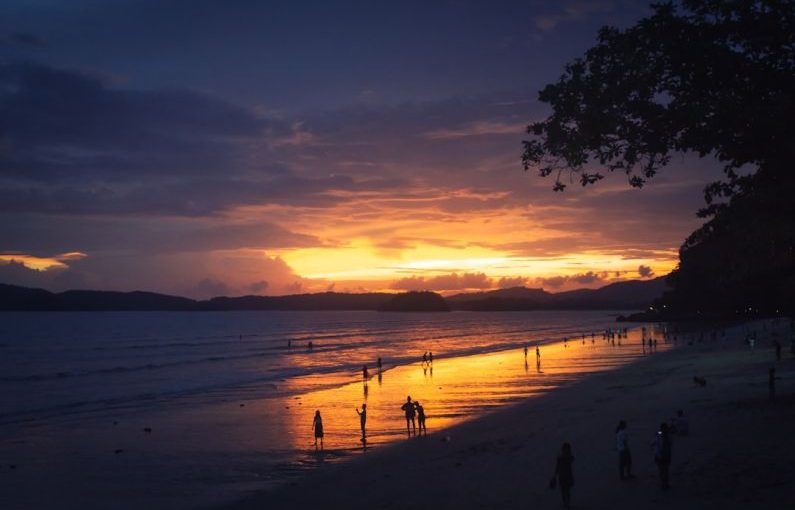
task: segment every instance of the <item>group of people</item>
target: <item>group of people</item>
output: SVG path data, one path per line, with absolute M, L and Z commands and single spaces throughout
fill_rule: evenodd
M 404 411 L 406 421 L 407 433 L 410 437 L 412 434 L 418 435 L 417 430 L 419 426 L 419 435 L 427 434 L 425 409 L 419 401 L 413 401 L 411 396 L 407 396 L 407 401 L 401 406 L 401 410 Z M 323 449 L 324 430 L 322 417 L 319 409 L 316 411 L 313 419 L 312 428 L 315 440 L 314 445 L 316 449 L 319 447 Z M 360 410 L 357 406 L 356 411 L 360 419 L 361 441 L 366 442 L 367 403 L 363 403 Z
M 669 472 L 672 456 L 672 435 L 686 436 L 689 432 L 689 423 L 682 410 L 678 410 L 676 417 L 672 419 L 670 424 L 665 422 L 661 424 L 652 443 L 654 460 L 657 466 L 661 490 L 670 490 Z M 569 509 L 571 498 L 571 490 L 574 485 L 573 466 L 574 457 L 570 443 L 564 442 L 556 459 L 554 470 L 550 484 L 550 488 L 559 487 L 564 507 Z M 615 445 L 618 455 L 619 480 L 624 481 L 636 478 L 632 471 L 632 457 L 629 442 L 628 428 L 626 420 L 620 420 L 615 430 Z

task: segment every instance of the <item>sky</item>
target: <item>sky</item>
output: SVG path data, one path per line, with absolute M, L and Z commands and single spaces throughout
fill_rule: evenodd
M 552 192 L 552 181 L 523 170 L 520 161 L 525 127 L 550 113 L 537 99 L 538 89 L 560 77 L 565 65 L 593 45 L 599 26 L 628 27 L 649 12 L 646 1 L 611 0 L 491 2 L 458 0 L 416 2 L 136 0 L 5 0 L 0 6 L 0 282 L 51 289 L 147 290 L 200 298 L 222 295 L 428 290 L 450 293 L 526 285 L 554 292 L 664 275 L 676 266 L 678 247 L 700 223 L 694 212 L 703 204 L 703 186 L 721 175 L 715 162 L 683 154 L 642 190 L 630 188 L 624 175 L 613 175 L 592 187 L 571 186 L 563 193 Z

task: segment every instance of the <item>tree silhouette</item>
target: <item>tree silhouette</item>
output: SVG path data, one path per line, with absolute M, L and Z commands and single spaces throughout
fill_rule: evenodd
M 598 44 L 568 66 L 558 82 L 545 87 L 539 94 L 540 101 L 551 104 L 554 112 L 547 119 L 527 126 L 531 138 L 524 142 L 524 168 L 538 167 L 542 176 L 556 174 L 555 190 L 564 190 L 561 171 L 577 173 L 583 186 L 603 179 L 602 169 L 625 172 L 631 186 L 640 187 L 670 161 L 672 151 L 695 151 L 701 156 L 712 154 L 724 163 L 727 180 L 707 188 L 708 203 L 718 196 L 729 196 L 743 188 L 749 180 L 738 171 L 746 165 L 765 170 L 782 162 L 782 152 L 792 155 L 793 125 L 793 91 L 795 87 L 795 9 L 792 1 L 689 0 L 653 5 L 653 14 L 626 30 L 606 27 L 599 30 Z
M 584 186 L 596 183 L 609 172 L 624 172 L 631 186 L 642 187 L 679 152 L 695 152 L 702 157 L 710 155 L 722 162 L 725 178 L 705 187 L 706 205 L 698 215 L 713 218 L 689 237 L 680 250 L 680 266 L 671 279 L 676 289 L 668 302 L 682 307 L 711 306 L 726 310 L 744 305 L 774 308 L 792 295 L 795 254 L 793 250 L 793 158 L 795 154 L 795 2 L 786 0 L 685 0 L 652 5 L 652 14 L 626 30 L 606 27 L 599 31 L 597 44 L 567 67 L 558 82 L 544 87 L 538 98 L 552 107 L 551 116 L 528 126 L 529 139 L 524 142 L 523 162 L 525 170 L 538 169 L 541 176 L 555 175 L 554 191 L 562 191 L 576 178 Z

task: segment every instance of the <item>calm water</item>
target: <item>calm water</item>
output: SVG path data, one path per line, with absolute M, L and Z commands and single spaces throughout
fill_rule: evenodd
M 497 407 L 546 390 L 592 372 L 612 368 L 643 355 L 637 330 L 616 346 L 602 339 L 600 331 L 615 326 L 614 315 L 604 312 L 516 312 L 427 314 L 360 312 L 129 313 L 0 313 L 0 473 L 0 507 L 7 508 L 195 508 L 211 506 L 284 481 L 304 471 L 364 453 L 354 408 L 368 402 L 368 452 L 406 437 L 400 406 L 408 393 L 425 405 L 430 433 Z M 324 454 L 314 453 L 311 425 L 315 408 L 322 411 L 326 433 Z M 543 362 L 537 367 L 533 346 L 540 341 Z M 434 365 L 420 362 L 425 351 L 434 352 Z M 364 385 L 360 368 L 366 363 L 372 377 Z M 385 367 L 379 375 L 374 363 L 380 355 Z M 526 343 L 532 346 L 526 363 L 521 349 Z

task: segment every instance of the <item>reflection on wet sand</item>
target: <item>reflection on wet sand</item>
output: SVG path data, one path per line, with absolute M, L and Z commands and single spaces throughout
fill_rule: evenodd
M 371 388 L 367 383 L 351 382 L 333 387 L 312 391 L 320 382 L 316 379 L 307 382 L 307 390 L 298 397 L 302 405 L 289 407 L 286 423 L 302 424 L 307 422 L 306 410 L 321 409 L 323 414 L 326 450 L 348 450 L 370 446 L 376 446 L 406 438 L 407 415 L 404 406 L 407 394 L 422 402 L 430 433 L 480 415 L 489 410 L 525 397 L 544 392 L 593 372 L 607 370 L 626 363 L 647 353 L 640 331 L 629 331 L 626 337 L 609 335 L 600 342 L 560 342 L 542 345 L 536 348 L 536 372 L 531 372 L 521 348 L 485 354 L 451 358 L 439 357 L 432 363 L 428 360 L 389 368 L 389 360 L 383 360 L 384 368 L 377 372 L 378 385 Z M 356 415 L 350 413 L 354 402 L 361 398 L 362 392 L 367 406 L 367 442 L 361 440 Z M 295 430 L 289 436 L 293 442 L 291 446 L 299 451 L 312 445 L 311 433 Z M 290 390 L 301 391 L 302 379 L 294 379 Z M 415 438 L 416 432 L 412 428 L 408 437 Z M 542 372 L 542 354 L 545 366 Z

